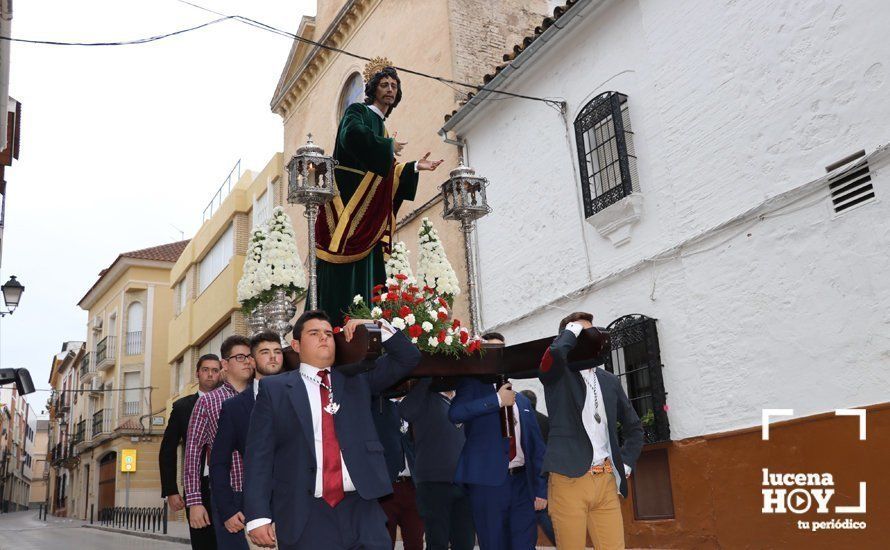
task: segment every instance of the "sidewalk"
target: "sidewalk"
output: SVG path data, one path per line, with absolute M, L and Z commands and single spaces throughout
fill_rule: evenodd
M 168 542 L 189 545 L 190 543 L 188 526 L 185 522 L 173 521 L 168 522 L 167 534 L 164 534 L 160 531 L 152 533 L 150 529 L 146 532 L 137 530 L 121 529 L 108 526 L 103 526 L 96 522 L 91 525 L 87 522 L 81 522 L 82 527 L 113 533 L 124 534 Z

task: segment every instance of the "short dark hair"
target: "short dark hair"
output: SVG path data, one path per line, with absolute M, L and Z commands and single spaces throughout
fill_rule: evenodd
M 277 343 L 281 344 L 281 339 L 278 333 L 270 330 L 266 330 L 258 333 L 251 337 L 250 342 L 249 342 L 251 354 L 255 353 L 255 349 L 262 343 L 267 342 Z
M 294 326 L 293 333 L 293 338 L 299 341 L 305 323 L 314 319 L 322 320 L 331 323 L 331 320 L 327 313 L 322 310 L 310 310 L 304 312 L 297 320 Z
M 506 340 L 502 334 L 498 332 L 489 332 L 482 335 L 482 340 L 486 341 L 489 340 L 496 339 L 506 343 Z
M 388 77 L 396 80 L 398 86 L 396 96 L 393 103 L 384 114 L 385 118 L 389 116 L 394 108 L 399 104 L 402 98 L 402 87 L 400 79 L 396 70 L 394 67 L 389 66 L 384 68 L 371 77 L 365 86 L 364 93 L 365 97 L 364 102 L 367 106 L 374 103 L 376 96 L 376 92 L 380 82 L 384 78 Z
M 250 341 L 245 336 L 239 335 L 231 335 L 224 340 L 221 346 L 221 355 L 223 359 L 228 359 L 233 348 L 240 345 L 250 348 Z
M 536 408 L 537 402 L 537 396 L 532 390 L 528 389 L 524 390 L 523 389 L 520 393 L 524 395 L 530 400 L 533 407 L 534 408 Z
M 583 312 L 575 312 L 570 314 L 561 320 L 559 327 L 560 332 L 564 329 L 568 323 L 577 321 L 584 320 L 591 323 L 593 322 L 593 315 L 589 313 Z
M 201 369 L 202 365 L 205 361 L 214 361 L 219 362 L 220 358 L 215 354 L 211 353 L 207 353 L 199 357 L 196 366 L 196 372 Z

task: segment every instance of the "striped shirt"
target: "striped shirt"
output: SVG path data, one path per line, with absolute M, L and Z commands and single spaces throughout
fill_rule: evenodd
M 186 506 L 202 505 L 200 482 L 204 466 L 201 462 L 202 451 L 206 450 L 205 456 L 209 457 L 218 427 L 218 419 L 223 401 L 235 396 L 239 392 L 230 384 L 226 382 L 218 388 L 199 397 L 194 407 L 189 423 L 186 439 L 185 460 L 183 480 Z M 230 483 L 233 490 L 239 493 L 242 489 L 243 477 L 243 466 L 240 454 L 233 450 Z

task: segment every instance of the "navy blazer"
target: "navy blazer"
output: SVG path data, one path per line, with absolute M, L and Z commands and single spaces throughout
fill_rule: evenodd
M 306 526 L 315 493 L 316 471 L 315 440 L 309 400 L 304 381 L 298 370 L 262 379 L 250 421 L 245 454 L 245 489 L 244 496 L 246 521 L 269 517 L 275 522 L 277 538 L 284 545 L 296 544 Z M 360 497 L 367 500 L 375 500 L 392 492 L 392 485 L 387 470 L 383 450 L 370 414 L 372 397 L 410 374 L 420 361 L 420 352 L 402 333 L 397 332 L 383 344 L 386 354 L 377 359 L 375 369 L 348 378 L 337 369 L 332 369 L 331 382 L 339 410 L 334 416 L 334 423 L 344 462 Z
M 415 465 L 415 458 L 414 445 L 411 439 L 410 433 L 401 433 L 401 427 L 402 421 L 399 415 L 397 405 L 385 397 L 375 396 L 372 402 L 371 412 L 379 438 L 384 448 L 384 454 L 390 479 L 394 482 L 405 468 L 406 461 L 413 476 Z
M 232 452 L 237 450 L 243 459 L 249 423 L 250 415 L 254 405 L 254 395 L 253 382 L 245 390 L 223 402 L 218 421 L 218 428 L 212 447 L 210 458 L 210 478 L 212 498 L 220 513 L 221 518 L 226 521 L 242 509 L 235 504 L 234 493 L 230 483 L 230 472 L 232 464 Z
M 498 486 L 504 483 L 508 474 L 509 456 L 509 440 L 502 437 L 497 392 L 492 383 L 485 383 L 473 378 L 465 378 L 459 384 L 449 410 L 449 419 L 455 423 L 463 423 L 466 439 L 455 474 L 455 482 L 493 486 Z M 520 442 L 525 459 L 526 473 L 530 490 L 534 496 L 547 499 L 546 481 L 542 474 L 542 468 L 545 446 L 533 408 L 529 399 L 522 394 L 516 393 L 516 402 L 519 410 Z
M 589 360 L 572 364 L 568 363 L 568 355 L 578 342 L 572 330 L 564 329 L 549 348 L 539 368 L 539 378 L 544 386 L 550 421 L 550 428 L 544 464 L 545 471 L 558 473 L 571 478 L 581 477 L 589 471 L 593 456 L 593 448 L 582 420 L 582 413 L 586 397 L 587 387 L 579 371 L 594 367 L 595 361 Z M 614 374 L 597 367 L 595 373 L 601 389 L 611 451 L 611 461 L 615 469 L 614 473 L 621 496 L 627 497 L 628 490 L 624 467 L 634 468 L 643 446 L 643 432 L 640 420 L 618 378 Z M 618 444 L 617 423 L 621 424 L 624 439 L 623 446 Z
M 462 426 L 457 426 L 448 419 L 450 400 L 436 392 L 430 390 L 432 378 L 423 378 L 412 388 L 398 406 L 401 416 L 411 424 L 413 431 L 416 456 L 412 476 L 415 482 L 439 482 L 452 483 L 457 465 L 465 440 Z

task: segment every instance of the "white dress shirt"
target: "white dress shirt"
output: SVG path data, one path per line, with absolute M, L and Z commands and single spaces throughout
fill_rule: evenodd
M 306 389 L 310 406 L 315 444 L 316 474 L 314 495 L 317 499 L 322 497 L 323 489 L 323 483 L 322 479 L 323 467 L 322 412 L 321 408 L 320 379 L 318 375 L 321 370 L 306 363 L 300 363 L 300 373 Z M 347 468 L 341 452 L 340 457 L 344 492 L 350 492 L 356 490 Z M 386 320 L 381 320 L 381 339 L 384 343 L 394 334 L 395 330 Z M 257 518 L 247 523 L 245 530 L 249 532 L 263 525 L 272 523 L 271 518 Z M 328 381 L 333 389 L 333 380 L 329 373 Z M 258 391 L 258 383 L 255 382 L 255 396 Z M 335 402 L 337 395 L 335 387 L 333 394 Z M 306 378 L 308 377 L 320 383 L 316 383 Z
M 606 458 L 611 459 L 611 447 L 608 430 L 608 419 L 605 409 L 602 388 L 595 373 L 596 367 L 578 372 L 585 383 L 585 400 L 581 415 L 585 430 L 592 445 L 593 453 L 591 467 L 603 464 Z M 583 328 L 581 324 L 575 322 L 571 322 L 566 325 L 566 329 L 571 330 L 577 338 Z M 620 487 L 620 475 L 617 468 L 613 468 L 613 474 L 616 478 L 616 486 Z M 625 464 L 625 475 L 629 475 L 632 469 Z M 598 412 L 602 422 L 596 422 L 595 415 Z M 593 393 L 591 387 L 596 387 L 596 399 Z

